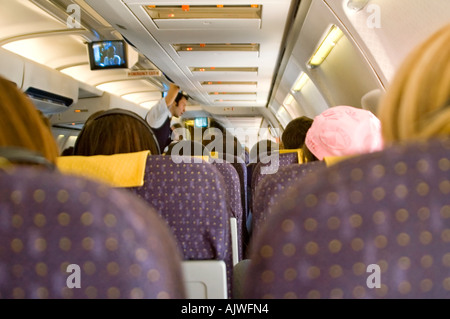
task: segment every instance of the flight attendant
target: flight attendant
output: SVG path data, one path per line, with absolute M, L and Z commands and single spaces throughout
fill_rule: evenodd
M 158 141 L 162 153 L 171 142 L 171 136 L 172 132 L 170 123 L 172 116 L 179 117 L 184 113 L 188 98 L 188 96 L 181 92 L 179 92 L 180 87 L 172 83 L 171 83 L 166 97 L 162 99 L 153 107 L 148 112 L 145 119 L 153 130 Z

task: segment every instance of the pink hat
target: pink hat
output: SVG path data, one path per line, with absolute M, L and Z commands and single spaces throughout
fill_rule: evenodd
M 305 143 L 309 150 L 320 160 L 328 156 L 341 156 L 367 153 L 381 150 L 383 146 L 383 142 L 381 132 L 381 124 L 377 117 L 369 111 L 349 106 L 335 106 L 326 110 L 319 115 L 315 117 L 312 125 L 308 131 L 306 136 Z

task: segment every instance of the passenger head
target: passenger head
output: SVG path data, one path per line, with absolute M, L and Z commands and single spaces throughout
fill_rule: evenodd
M 72 146 L 70 146 L 66 148 L 62 151 L 60 156 L 69 156 L 73 155 L 74 149 L 74 147 Z
M 43 157 L 52 163 L 56 163 L 56 159 L 59 154 L 59 150 L 50 128 L 48 120 L 34 105 L 28 97 L 24 93 L 19 90 L 15 84 L 1 77 L 0 78 L 0 111 L 2 115 L 0 117 L 0 146 L 9 146 L 20 147 L 41 153 Z
M 182 128 L 183 126 L 179 123 L 173 123 L 175 124 L 171 125 L 171 129 L 173 130 L 178 128 Z
M 305 145 L 310 152 L 319 160 L 323 160 L 324 157 L 331 156 L 342 156 L 353 155 L 377 151 L 382 149 L 383 144 L 380 121 L 370 111 L 348 106 L 335 106 L 326 110 L 316 117 L 307 133 L 305 141 Z
M 189 97 L 185 94 L 183 92 L 179 92 L 175 99 L 175 100 L 170 109 L 171 114 L 176 117 L 180 117 L 185 111 L 187 103 Z
M 171 126 L 172 134 L 172 139 L 173 141 L 177 141 L 185 139 L 183 134 L 186 129 L 179 123 L 175 123 Z
M 219 129 L 224 135 L 226 132 L 226 128 L 219 122 L 213 118 L 210 121 L 209 127 L 211 128 L 215 128 Z
M 124 109 L 111 109 L 106 111 L 93 113 L 87 120 L 85 125 L 77 138 L 74 148 L 74 155 L 82 155 L 86 156 L 97 155 L 110 155 L 120 153 L 126 153 L 150 150 L 150 154 L 160 154 L 157 142 L 148 124 L 135 113 Z
M 389 143 L 407 140 L 428 138 L 440 135 L 450 136 L 450 23 L 436 32 L 411 52 L 402 63 L 379 106 L 378 115 L 382 124 L 382 131 L 385 142 Z
M 297 149 L 302 147 L 304 143 L 308 129 L 309 129 L 314 121 L 310 118 L 305 116 L 301 116 L 290 121 L 284 130 L 281 137 L 282 143 L 284 149 Z

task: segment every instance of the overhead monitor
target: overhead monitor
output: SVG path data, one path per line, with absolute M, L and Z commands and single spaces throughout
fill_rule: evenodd
M 199 128 L 208 127 L 208 118 L 206 117 L 198 117 L 194 119 L 194 126 Z
M 125 41 L 121 40 L 106 40 L 104 41 L 94 41 L 89 43 L 88 47 L 90 66 L 91 70 L 117 69 L 118 68 L 127 68 L 128 66 L 126 47 Z

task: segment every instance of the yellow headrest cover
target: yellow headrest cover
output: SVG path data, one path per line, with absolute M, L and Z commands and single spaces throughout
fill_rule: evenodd
M 144 176 L 147 157 L 150 153 L 149 151 L 140 151 L 142 152 L 127 153 L 108 155 L 80 156 L 62 156 L 57 158 L 57 166 L 60 171 L 64 173 L 78 175 L 96 180 L 110 185 L 114 187 L 129 187 L 142 186 L 144 183 Z
M 350 158 L 356 155 L 347 155 L 345 156 L 332 156 L 324 157 L 324 161 L 325 161 L 327 167 L 328 167 L 346 159 Z

